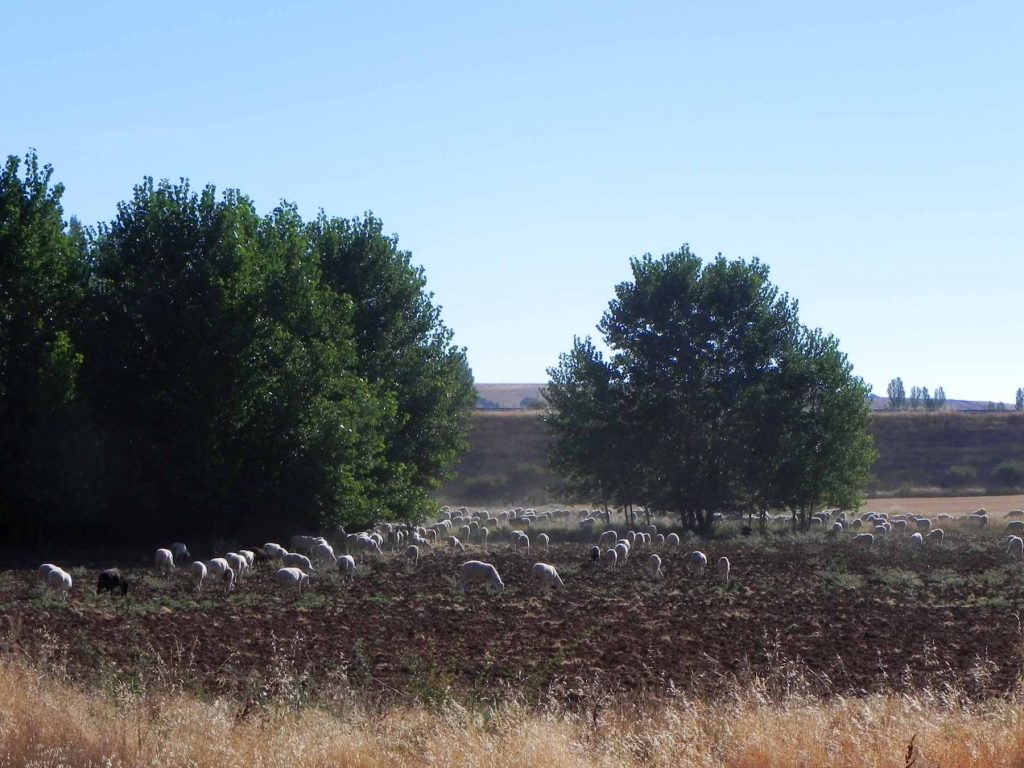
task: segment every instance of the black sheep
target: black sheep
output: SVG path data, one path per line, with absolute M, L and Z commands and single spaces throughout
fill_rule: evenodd
M 97 590 L 97 595 L 105 591 L 109 591 L 113 595 L 116 590 L 120 590 L 122 596 L 126 596 L 129 588 L 128 582 L 117 568 L 112 568 L 102 571 L 99 575 Z

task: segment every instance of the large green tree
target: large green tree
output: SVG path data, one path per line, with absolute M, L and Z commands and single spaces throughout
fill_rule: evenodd
M 616 286 L 615 295 L 598 327 L 612 353 L 605 371 L 594 368 L 597 358 L 589 341 L 576 344 L 572 353 L 551 370 L 552 412 L 548 420 L 555 432 L 555 463 L 571 476 L 584 478 L 625 476 L 637 481 L 628 499 L 679 513 L 685 522 L 705 531 L 710 528 L 716 512 L 783 504 L 804 507 L 819 503 L 853 503 L 871 460 L 870 442 L 863 430 L 867 417 L 867 387 L 856 378 L 832 338 L 805 329 L 798 321 L 796 304 L 771 283 L 765 264 L 718 258 L 705 263 L 685 247 L 658 259 L 649 255 L 631 261 L 633 279 Z M 610 470 L 601 463 L 615 460 L 615 453 L 581 449 L 588 436 L 595 438 L 612 434 L 606 445 L 629 445 L 629 471 Z M 615 408 L 590 407 L 593 388 L 586 375 L 597 370 L 596 380 L 615 382 Z M 846 461 L 847 467 L 833 467 L 833 460 Z

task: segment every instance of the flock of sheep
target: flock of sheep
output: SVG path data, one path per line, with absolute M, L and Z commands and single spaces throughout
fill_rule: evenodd
M 399 553 L 409 567 L 416 567 L 422 555 L 436 546 L 464 554 L 467 542 L 486 544 L 492 531 L 509 527 L 512 547 L 528 553 L 532 548 L 548 551 L 550 534 L 538 533 L 532 541 L 527 530 L 550 519 L 577 516 L 580 530 L 593 532 L 604 520 L 598 512 L 559 510 L 547 512 L 518 508 L 494 516 L 487 512 L 444 507 L 437 522 L 416 527 L 382 523 L 361 534 L 337 530 L 337 543 L 347 551 L 339 555 L 324 536 L 295 535 L 289 541 L 290 551 L 273 542 L 203 561 L 193 560 L 184 542 L 156 550 L 153 563 L 156 571 L 168 573 L 182 565 L 195 583 L 195 590 L 200 593 L 207 578 L 230 590 L 256 566 L 264 563 L 275 568 L 275 580 L 282 588 L 301 591 L 320 567 L 338 571 L 345 579 L 353 578 L 357 567 L 356 557 L 382 555 L 385 547 Z M 989 526 L 989 514 L 983 509 L 962 517 L 939 515 L 933 518 L 870 512 L 858 517 L 839 511 L 824 511 L 810 517 L 810 527 L 836 534 L 852 532 L 852 545 L 871 549 L 877 538 L 903 534 L 913 529 L 908 541 L 917 546 L 942 544 L 944 533 L 937 521 L 982 528 Z M 667 553 L 677 551 L 681 543 L 678 533 L 661 534 L 654 524 L 621 534 L 612 529 L 602 531 L 588 553 L 591 562 L 614 570 L 631 557 L 646 552 L 645 567 L 651 579 L 663 579 L 662 557 L 651 549 Z M 458 586 L 463 593 L 470 584 L 483 583 L 497 594 L 506 587 L 495 565 L 479 560 L 468 560 L 459 567 Z M 74 583 L 68 572 L 48 562 L 38 568 L 41 580 L 65 601 Z M 100 572 L 96 591 L 126 594 L 130 585 L 119 569 L 113 568 Z M 531 570 L 532 576 L 543 588 L 556 589 L 565 585 L 553 564 L 538 561 Z M 1007 554 L 1024 561 L 1024 534 L 1024 520 L 1011 520 L 1005 527 L 1009 537 Z M 702 577 L 708 569 L 708 557 L 696 549 L 683 557 L 688 571 Z M 716 561 L 717 576 L 728 584 L 733 564 L 724 555 Z M 782 514 L 771 521 L 788 525 L 792 518 Z M 1024 517 L 1024 511 L 1013 510 L 1006 517 Z

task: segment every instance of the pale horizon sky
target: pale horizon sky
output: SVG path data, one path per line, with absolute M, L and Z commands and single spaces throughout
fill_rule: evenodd
M 950 399 L 1009 401 L 1024 383 L 1019 320 L 1024 289 L 1024 6 L 1014 3 L 775 3 L 452 3 L 436 4 L 297 2 L 76 3 L 10 1 L 1 5 L 4 157 L 34 148 L 66 186 L 65 212 L 89 224 L 109 219 L 145 175 L 242 190 L 265 212 L 286 198 L 304 213 L 351 216 L 372 210 L 427 272 L 428 284 L 480 382 L 541 382 L 575 335 L 591 335 L 618 282 L 629 279 L 629 257 L 690 246 L 699 256 L 758 257 L 772 268 L 772 281 L 799 301 L 801 321 L 836 335 L 860 375 L 882 396 L 890 378 L 945 391 Z

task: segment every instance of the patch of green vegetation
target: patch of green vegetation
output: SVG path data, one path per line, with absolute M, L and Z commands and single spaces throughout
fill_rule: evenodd
M 869 583 L 880 585 L 894 591 L 915 591 L 925 586 L 919 575 L 911 571 L 895 568 L 874 568 L 868 577 Z

